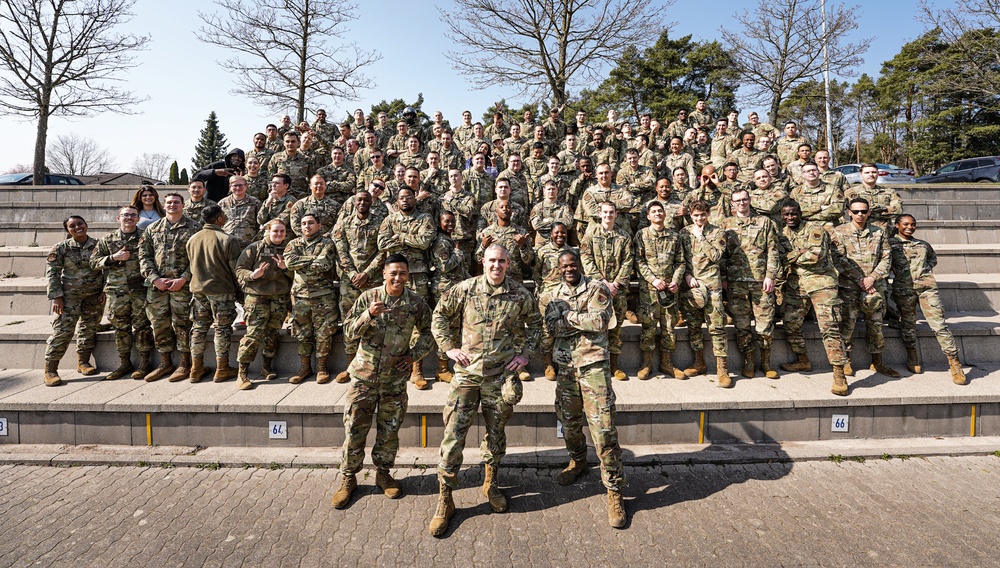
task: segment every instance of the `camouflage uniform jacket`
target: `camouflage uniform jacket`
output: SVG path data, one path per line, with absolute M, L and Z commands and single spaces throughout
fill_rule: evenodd
M 283 173 L 287 174 L 293 179 L 289 190 L 296 196 L 304 196 L 309 194 L 309 179 L 314 173 L 314 165 L 311 159 L 310 159 L 298 151 L 294 157 L 289 158 L 283 150 L 272 156 L 268 166 L 268 170 L 269 176 L 273 178 L 274 174 Z
M 439 151 L 440 163 L 440 168 L 446 172 L 451 169 L 458 169 L 460 170 L 464 168 L 464 157 L 461 151 L 453 143 L 450 148 L 445 149 L 443 145 Z
M 503 141 L 504 155 L 505 161 L 511 155 L 515 154 L 520 155 L 523 157 L 525 152 L 525 148 L 528 144 L 528 139 L 522 136 L 517 138 L 509 137 Z M 529 153 L 530 155 L 530 148 L 528 148 Z
M 837 188 L 842 196 L 848 188 L 848 184 L 844 175 L 844 174 L 836 170 L 829 169 L 820 172 L 820 180 Z
M 680 211 L 684 204 L 675 194 L 671 193 L 669 200 L 665 202 L 657 197 L 646 202 L 642 207 L 639 214 L 639 227 L 640 229 L 650 226 L 648 218 L 648 210 L 650 205 L 655 202 L 659 203 L 664 207 L 666 215 L 665 220 L 666 226 L 671 228 L 676 231 L 680 231 L 685 225 L 689 224 L 689 218 L 685 215 L 681 215 Z
M 377 241 L 379 249 L 387 255 L 398 252 L 407 257 L 410 274 L 429 272 L 429 268 L 427 260 L 428 251 L 433 243 L 436 233 L 435 226 L 429 215 L 414 213 L 409 215 L 398 211 L 390 213 L 380 226 Z
M 925 290 L 937 288 L 936 279 L 932 272 L 937 263 L 937 256 L 931 245 L 925 241 L 913 238 L 909 239 L 896 235 L 889 239 L 891 250 L 891 264 L 894 277 L 893 286 L 894 290 L 905 291 L 912 290 L 918 292 Z
M 582 173 L 570 182 L 566 198 L 567 203 L 576 211 L 582 201 L 582 197 L 589 187 L 598 185 L 596 179 L 593 175 L 586 179 Z
M 865 277 L 872 277 L 877 281 L 887 279 L 889 274 L 891 253 L 889 242 L 885 232 L 869 223 L 862 229 L 858 230 L 853 223 L 847 223 L 834 228 L 832 236 L 832 240 L 835 247 L 833 257 L 843 285 L 849 281 L 857 288 L 859 280 Z
M 509 138 L 511 136 L 509 124 L 502 123 L 498 126 L 492 123 L 484 128 L 484 137 L 491 140 L 495 135 L 499 135 L 503 139 Z
M 433 272 L 432 281 L 434 285 L 444 284 L 454 285 L 468 278 L 468 274 L 464 268 L 464 259 L 462 251 L 456 248 L 455 243 L 450 236 L 439 232 L 432 246 L 430 255 Z
M 683 137 L 687 129 L 691 127 L 689 120 L 683 120 L 677 119 L 668 124 L 664 132 L 663 138 L 668 139 L 672 137 Z
M 639 152 L 639 160 L 638 164 L 643 167 L 654 168 L 659 160 L 659 158 L 655 152 L 648 148 Z
M 516 173 L 509 168 L 498 173 L 497 181 L 504 179 L 508 180 L 511 186 L 511 191 L 510 200 L 519 205 L 526 210 L 529 210 L 532 202 L 528 179 L 523 170 Z
M 386 183 L 394 178 L 392 169 L 387 166 L 377 169 L 372 166 L 363 169 L 356 177 L 356 190 L 364 189 L 368 190 L 372 181 L 376 178 Z M 388 193 L 384 193 L 381 198 L 384 202 L 389 199 Z
M 894 216 L 902 212 L 902 202 L 897 192 L 892 188 L 877 186 L 871 190 L 860 183 L 849 186 L 845 193 L 845 201 L 849 203 L 852 198 L 862 198 L 868 201 L 870 210 L 869 221 L 877 222 L 881 228 L 885 229 L 888 224 L 892 223 Z
M 806 293 L 817 290 L 836 287 L 838 275 L 833 259 L 833 245 L 829 235 L 821 223 L 802 221 L 797 229 L 792 229 L 786 226 L 782 229 L 779 244 L 779 250 L 783 257 L 783 265 L 788 271 L 797 276 L 802 291 Z
M 382 269 L 385 256 L 383 252 L 379 250 L 377 241 L 378 233 L 383 218 L 370 211 L 367 217 L 362 219 L 356 214 L 342 217 L 336 224 L 332 231 L 332 238 L 336 246 L 336 252 L 338 259 L 338 271 L 341 279 L 349 280 L 359 273 L 367 273 L 369 284 L 377 283 L 382 281 Z
M 269 139 L 265 141 L 265 149 L 271 152 L 273 158 L 273 154 L 274 154 L 283 150 L 283 141 L 281 137 L 281 133 L 273 140 Z
M 615 224 L 627 232 L 631 233 L 629 214 L 637 213 L 640 207 L 639 199 L 625 188 L 613 184 L 606 190 L 595 184 L 585 190 L 577 208 L 574 218 L 579 221 L 595 223 L 600 223 L 600 206 L 602 202 L 607 201 L 614 203 L 618 211 L 618 217 Z
M 802 212 L 802 219 L 805 220 L 836 224 L 840 222 L 844 207 L 843 193 L 837 191 L 835 187 L 821 181 L 817 187 L 812 188 L 805 184 L 795 187 L 790 193 L 790 197 L 800 204 Z
M 398 359 L 408 355 L 415 361 L 421 360 L 434 350 L 434 340 L 431 334 L 431 311 L 426 302 L 412 291 L 404 288 L 403 294 L 397 298 L 389 295 L 383 286 L 363 291 L 344 319 L 344 329 L 345 341 L 358 343 L 357 352 L 347 368 L 352 377 L 365 382 L 377 382 L 384 379 L 405 381 L 411 369 L 397 370 L 394 366 Z M 391 310 L 377 316 L 370 315 L 369 308 L 375 301 L 383 301 Z
M 700 127 L 710 129 L 714 127 L 715 120 L 714 122 L 711 112 L 706 109 L 704 112 L 696 110 L 689 113 L 688 118 L 689 124 L 693 127 L 700 125 Z
M 788 192 L 782 187 L 772 183 L 772 185 L 765 189 L 760 189 L 754 184 L 748 187 L 748 191 L 751 201 L 751 205 L 754 211 L 759 214 L 768 216 L 774 219 L 780 216 L 780 210 L 782 202 L 788 198 Z
M 497 223 L 497 208 L 500 202 L 497 198 L 486 203 L 480 208 L 479 215 L 477 222 L 477 238 L 481 237 L 480 233 L 489 225 Z M 514 202 L 511 198 L 511 215 L 510 220 L 511 224 L 527 228 L 529 219 L 528 214 L 524 207 Z
M 684 252 L 685 270 L 686 274 L 690 275 L 709 290 L 720 290 L 723 278 L 727 271 L 727 239 L 726 232 L 720 228 L 707 223 L 699 237 L 695 232 L 696 226 L 692 225 L 686 226 L 681 232 L 682 247 Z
M 709 223 L 718 226 L 725 218 L 731 214 L 731 200 L 730 195 L 723 192 L 721 188 L 715 187 L 705 184 L 696 189 L 691 190 L 684 199 L 684 203 L 690 206 L 694 201 L 701 200 L 706 202 L 710 205 L 709 216 Z
M 338 126 L 328 121 L 320 123 L 318 119 L 312 124 L 312 128 L 316 135 L 317 142 L 323 147 L 328 149 L 334 145 L 334 141 L 339 137 L 339 130 Z
M 656 178 L 656 174 L 651 168 L 639 165 L 634 170 L 628 163 L 624 163 L 621 167 L 616 177 L 615 182 L 618 186 L 623 186 L 636 196 L 648 196 L 654 189 Z
M 523 281 L 523 266 L 530 266 L 534 258 L 534 251 L 529 238 L 523 246 L 518 246 L 514 238 L 527 235 L 527 230 L 519 225 L 513 224 L 503 227 L 493 223 L 484 228 L 480 234 L 475 253 L 475 262 L 481 265 L 485 254 L 485 248 L 480 240 L 488 236 L 492 237 L 492 243 L 501 245 L 508 250 L 510 263 L 507 272 L 507 277 L 519 281 Z
M 291 210 L 296 201 L 295 197 L 291 193 L 287 193 L 283 196 L 273 201 L 269 196 L 262 204 L 257 214 L 257 222 L 260 227 L 272 219 L 279 219 L 285 224 L 287 232 L 294 234 L 290 227 Z
M 691 154 L 684 152 L 677 154 L 667 153 L 658 165 L 658 169 L 661 177 L 666 177 L 672 180 L 673 171 L 678 167 L 683 167 L 688 175 L 689 184 L 692 184 L 697 178 L 694 166 L 694 160 Z
M 430 169 L 424 169 L 422 176 L 422 183 L 426 189 L 438 198 L 444 194 L 449 189 L 449 183 L 447 177 L 447 170 L 441 169 L 437 169 L 433 175 L 430 175 Z
M 687 147 L 687 152 L 693 157 L 696 172 L 701 172 L 704 167 L 712 163 L 711 158 L 711 143 L 708 141 L 702 144 L 695 142 Z
M 317 199 L 312 194 L 295 202 L 289 210 L 291 229 L 295 235 L 301 236 L 301 219 L 307 215 L 314 215 L 321 226 L 320 233 L 328 233 L 333 227 L 336 222 L 342 204 L 330 195 L 326 195 L 321 199 Z
M 558 269 L 558 257 L 565 251 L 574 251 L 580 253 L 577 249 L 565 244 L 561 247 L 557 248 L 550 240 L 535 250 L 534 257 L 534 261 L 532 264 L 533 279 L 535 283 L 535 293 L 537 297 L 545 290 L 561 281 L 561 275 Z
M 573 220 L 572 213 L 566 203 L 559 201 L 552 203 L 541 201 L 534 206 L 531 212 L 530 219 L 530 225 L 537 233 L 547 240 L 555 223 L 560 222 L 566 225 L 568 229 L 572 227 Z
M 259 150 L 255 148 L 246 152 L 245 159 L 248 160 L 253 157 L 256 157 L 260 163 L 261 172 L 268 172 L 269 162 L 274 153 L 274 152 L 266 148 Z
M 140 267 L 147 286 L 152 286 L 154 281 L 160 278 L 174 279 L 183 276 L 189 283 L 192 277 L 186 247 L 188 240 L 201 229 L 201 225 L 183 215 L 176 223 L 172 223 L 165 217 L 153 223 L 146 228 L 140 240 Z
M 801 135 L 793 138 L 787 136 L 783 136 L 775 141 L 776 153 L 779 160 L 782 164 L 789 164 L 796 160 L 798 148 L 801 144 L 807 143 L 806 138 Z
M 460 148 L 464 148 L 470 139 L 474 136 L 472 124 L 467 126 L 463 124 L 453 130 L 453 139 L 456 145 Z
M 495 376 L 504 372 L 504 367 L 517 355 L 528 357 L 538 348 L 541 336 L 541 316 L 530 293 L 519 283 L 509 277 L 497 286 L 490 285 L 484 275 L 465 280 L 444 293 L 433 313 L 432 332 L 440 350 L 444 352 L 458 348 L 468 354 L 470 361 L 468 367 L 455 363 L 456 373 L 487 377 Z
M 270 190 L 270 179 L 265 175 L 250 176 L 249 174 L 245 176 L 245 178 L 248 184 L 247 195 L 254 197 L 260 201 L 263 202 L 266 198 Z
M 47 258 L 46 272 L 47 286 L 47 299 L 63 298 L 65 292 L 92 293 L 98 293 L 102 290 L 105 279 L 103 272 L 92 267 L 91 260 L 96 253 L 99 241 L 89 236 L 83 244 L 71 238 L 58 243 L 51 248 Z
M 730 282 L 762 282 L 766 277 L 775 280 L 779 277 L 780 261 L 777 246 L 777 228 L 769 218 L 761 215 L 752 215 L 748 217 L 741 217 L 733 215 L 724 219 L 720 227 L 727 232 L 728 242 L 727 253 L 729 258 L 725 278 Z
M 200 202 L 187 201 L 183 209 L 183 215 L 199 223 L 202 221 L 202 212 L 207 206 L 218 205 L 218 202 L 205 197 Z
M 449 195 L 450 191 L 441 198 L 441 210 L 450 212 L 456 217 L 456 224 L 451 238 L 460 241 L 474 239 L 477 228 L 477 214 L 476 199 L 475 195 L 464 189 L 456 195 Z
M 397 157 L 397 163 L 401 164 L 407 167 L 413 167 L 419 170 L 425 170 L 428 166 L 426 158 L 422 153 L 411 153 L 407 151 Z
M 222 229 L 227 233 L 235 237 L 243 244 L 249 244 L 260 229 L 257 217 L 262 204 L 258 199 L 252 196 L 246 195 L 243 200 L 236 200 L 234 195 L 230 194 L 218 203 L 228 219 Z
M 292 296 L 302 298 L 309 298 L 326 296 L 335 293 L 334 281 L 335 277 L 335 257 L 333 241 L 321 233 L 317 233 L 310 238 L 301 237 L 291 240 L 286 247 L 284 256 L 288 270 L 293 272 L 293 283 L 291 289 Z
M 345 163 L 340 166 L 336 166 L 331 163 L 315 171 L 316 173 L 324 178 L 327 183 L 327 193 L 339 200 L 345 200 L 353 196 L 357 185 L 357 178 L 352 168 Z
M 104 271 L 105 282 L 104 287 L 106 291 L 122 294 L 132 291 L 143 290 L 145 286 L 143 278 L 141 274 L 139 260 L 139 244 L 144 230 L 137 228 L 131 233 L 124 233 L 119 229 L 101 238 L 90 260 L 91 267 L 96 271 Z M 124 247 L 130 254 L 130 259 L 123 261 L 114 261 L 111 257 Z
M 617 153 L 613 147 L 605 145 L 604 148 L 597 148 L 593 146 L 588 147 L 588 154 L 591 158 L 596 169 L 597 166 L 603 164 L 610 164 L 613 173 L 618 169 L 618 157 Z
M 584 274 L 593 278 L 617 283 L 622 287 L 628 287 L 634 264 L 634 252 L 631 238 L 627 232 L 616 225 L 609 231 L 599 224 L 594 224 L 581 240 L 580 251 Z
M 537 179 L 547 172 L 547 158 L 543 157 L 538 159 L 529 156 L 524 158 L 524 171 L 528 171 L 527 176 L 533 179 Z
M 577 153 L 575 149 L 570 150 L 561 150 L 556 155 L 560 162 L 559 172 L 563 174 L 572 176 L 577 174 L 577 161 L 583 154 Z M 541 162 L 547 163 L 547 158 Z
M 565 202 L 567 198 L 567 193 L 571 183 L 568 177 L 559 173 L 554 175 L 546 173 L 536 178 L 533 190 L 533 198 L 532 202 L 536 204 L 544 200 L 543 192 L 545 184 L 550 180 L 555 182 L 558 187 L 558 200 Z
M 236 276 L 243 290 L 247 294 L 263 296 L 282 295 L 286 296 L 290 293 L 292 281 L 292 272 L 287 268 L 283 270 L 277 267 L 275 256 L 283 255 L 289 241 L 287 237 L 280 245 L 273 244 L 266 238 L 252 243 L 242 251 L 237 261 L 236 270 Z M 250 275 L 263 263 L 267 263 L 268 267 L 263 276 L 255 280 Z
M 540 301 L 544 306 L 544 322 L 553 342 L 553 358 L 561 365 L 581 367 L 607 360 L 609 345 L 607 330 L 613 314 L 612 297 L 607 287 L 599 280 L 582 276 L 580 282 L 574 287 L 563 281 L 545 293 Z
M 679 286 L 683 284 L 683 278 L 685 270 L 684 257 L 680 234 L 666 226 L 661 231 L 652 226 L 648 226 L 638 232 L 635 239 L 635 258 L 636 270 L 639 276 L 644 282 L 646 287 L 651 289 L 654 281 L 660 279 Z
M 730 152 L 729 160 L 737 164 L 739 168 L 737 179 L 744 183 L 752 182 L 754 172 L 762 167 L 763 161 L 766 154 L 756 149 L 749 151 L 742 147 Z
M 476 208 L 482 207 L 482 206 L 493 199 L 495 194 L 495 180 L 490 174 L 484 171 L 480 172 L 474 169 L 469 169 L 464 172 L 464 186 L 469 189 L 476 198 Z
M 710 155 L 712 164 L 720 171 L 724 164 L 730 161 L 730 156 L 734 149 L 735 143 L 735 137 L 728 133 L 721 136 L 718 135 L 712 138 Z
M 542 125 L 545 133 L 545 137 L 550 140 L 564 140 L 566 133 L 566 123 L 558 119 L 554 121 L 550 119 L 546 119 Z

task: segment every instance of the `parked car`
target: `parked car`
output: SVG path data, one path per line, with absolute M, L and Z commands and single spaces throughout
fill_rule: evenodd
M 911 183 L 915 182 L 914 173 L 912 170 L 888 164 L 876 163 L 879 171 L 878 177 L 876 183 L 880 185 L 906 183 Z M 832 169 L 842 172 L 846 179 L 849 184 L 861 183 L 861 164 L 854 163 L 839 166 Z
M 33 173 L 15 173 L 0 176 L 0 185 L 32 185 Z M 59 174 L 46 174 L 44 185 L 85 185 L 82 181 L 74 176 Z
M 932 172 L 928 175 L 922 176 L 916 179 L 916 183 L 973 182 L 1000 182 L 1000 157 L 988 156 L 961 160 L 950 163 Z

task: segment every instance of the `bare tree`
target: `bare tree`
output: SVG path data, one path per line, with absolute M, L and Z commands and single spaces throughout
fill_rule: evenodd
M 30 171 L 32 167 L 31 164 L 15 164 L 4 171 L 0 172 L 0 176 L 1 175 L 20 173 L 24 173 Z
M 173 158 L 167 154 L 159 153 L 143 153 L 132 162 L 131 173 L 161 181 L 166 180 Z
M 131 92 L 115 86 L 117 72 L 134 67 L 134 53 L 145 48 L 150 37 L 116 33 L 115 27 L 132 19 L 130 10 L 136 0 L 0 0 L 0 114 L 15 115 L 37 120 L 33 165 L 34 184 L 44 182 L 47 134 L 50 116 L 86 116 L 109 110 L 128 114 L 131 106 L 142 101 Z
M 116 167 L 115 161 L 107 149 L 100 146 L 93 138 L 84 137 L 74 134 L 56 136 L 56 141 L 48 148 L 47 157 L 47 164 L 53 172 L 66 173 L 73 175 L 92 175 L 103 172 L 107 172 Z
M 568 99 L 570 88 L 601 83 L 605 66 L 616 61 L 628 45 L 642 47 L 653 42 L 665 27 L 666 10 L 673 0 L 455 0 L 453 10 L 439 9 L 441 21 L 446 24 L 448 37 L 466 49 L 448 53 L 456 70 L 474 79 L 472 87 L 484 89 L 497 84 L 519 88 L 518 94 L 538 98 L 551 97 L 554 107 L 563 106 Z
M 997 97 L 1000 93 L 1000 9 L 1000 0 L 956 0 L 954 7 L 943 9 L 921 0 L 920 7 L 920 20 L 939 31 L 941 40 L 949 46 L 948 50 L 933 54 L 933 59 L 946 65 L 949 71 L 940 77 L 950 88 L 988 97 Z
M 363 50 L 356 44 L 342 42 L 348 23 L 356 19 L 357 5 L 333 0 L 215 0 L 222 13 L 198 13 L 204 24 L 198 36 L 201 41 L 235 51 L 237 55 L 219 64 L 235 76 L 237 87 L 232 92 L 255 100 L 262 100 L 272 112 L 283 112 L 289 108 L 296 108 L 296 123 L 305 120 L 306 105 L 322 97 L 330 97 L 336 100 L 357 100 L 359 90 L 375 86 L 362 70 L 382 58 L 377 52 Z
M 752 87 L 748 99 L 754 102 L 769 103 L 769 120 L 777 124 L 780 103 L 793 87 L 806 81 L 820 77 L 823 70 L 823 46 L 827 46 L 827 59 L 831 73 L 844 77 L 853 76 L 871 42 L 871 38 L 863 38 L 854 43 L 845 43 L 843 38 L 858 27 L 859 7 L 846 7 L 842 4 L 827 3 L 827 26 L 825 34 L 822 28 L 822 17 L 818 0 L 758 0 L 757 9 L 736 14 L 738 25 L 720 28 L 720 33 L 736 64 L 745 85 Z

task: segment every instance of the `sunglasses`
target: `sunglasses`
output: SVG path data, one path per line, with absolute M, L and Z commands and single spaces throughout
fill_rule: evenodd
M 869 213 L 869 212 L 868 208 L 864 210 L 850 210 L 850 213 L 856 215 L 865 215 Z

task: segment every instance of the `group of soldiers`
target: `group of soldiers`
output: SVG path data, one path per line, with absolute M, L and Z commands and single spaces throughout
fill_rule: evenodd
M 391 136 L 383 114 L 376 121 L 355 110 L 354 122 L 333 126 L 321 110 L 313 124 L 268 128 L 254 137 L 254 150 L 231 152 L 226 161 L 195 176 L 185 196 L 170 192 L 163 197 L 165 217 L 140 230 L 135 206 L 120 208 L 117 231 L 95 241 L 80 216 L 66 219 L 69 239 L 53 247 L 47 261 L 48 293 L 57 317 L 46 354 L 45 384 L 59 385 L 58 366 L 78 323 L 79 372 L 97 374 L 90 361 L 105 300 L 121 361 L 107 377 L 196 382 L 213 372 L 204 365 L 208 329 L 215 324 L 216 382 L 236 378 L 239 389 L 251 389 L 250 365 L 261 351 L 261 377 L 273 380 L 278 334 L 289 318 L 301 365 L 289 382 L 299 383 L 315 374 L 317 383 L 353 381 L 345 414 L 343 481 L 333 500 L 338 508 L 349 504 L 373 419 L 378 427 L 375 445 L 376 483 L 391 498 L 402 494 L 390 473 L 407 404 L 406 381 L 427 389 L 419 361 L 437 352 L 437 379 L 450 383 L 439 469 L 441 496 L 429 531 L 438 536 L 447 530 L 466 436 L 480 406 L 486 423 L 484 494 L 495 512 L 507 510 L 495 476 L 505 449 L 504 426 L 531 375 L 524 369 L 537 352 L 544 359 L 545 377 L 557 383 L 556 408 L 572 461 L 558 479 L 568 485 L 586 472 L 585 419 L 599 453 L 612 526 L 625 526 L 624 483 L 614 417 L 613 379 L 628 380 L 618 363 L 623 321 L 641 324 L 639 380 L 650 379 L 658 350 L 660 374 L 680 380 L 707 373 L 702 325 L 707 323 L 720 387 L 729 388 L 725 325 L 731 318 L 742 357 L 741 375 L 779 378 L 771 362 L 772 336 L 779 310 L 795 360 L 779 366 L 787 371 L 812 371 L 801 329 L 812 307 L 834 375 L 832 393 L 847 396 L 855 322 L 862 311 L 873 370 L 891 376 L 900 376 L 883 362 L 882 319 L 890 296 L 899 308 L 909 371 L 921 372 L 915 329 L 918 302 L 948 358 L 954 383 L 966 383 L 954 340 L 948 332 L 932 271 L 937 260 L 930 245 L 913 237 L 917 220 L 904 213 L 897 192 L 877 184 L 877 166 L 864 164 L 861 183 L 848 187 L 824 150 L 815 153 L 790 121 L 781 136 L 752 112 L 749 123 L 739 128 L 736 114 L 714 121 L 701 100 L 692 113 L 682 112 L 664 130 L 646 114 L 635 127 L 610 112 L 606 123 L 589 124 L 581 111 L 566 125 L 558 108 L 537 124 L 530 112 L 509 126 L 501 113 L 485 128 L 464 111 L 462 125 L 452 130 L 439 111 L 424 129 L 409 108 Z M 673 367 L 674 328 L 684 322 L 695 361 L 684 370 Z M 334 336 L 340 327 L 349 366 L 332 378 L 329 363 Z M 246 327 L 233 369 L 229 361 L 233 325 L 241 305 Z M 229 193 L 216 203 L 205 188 L 223 182 Z M 153 347 L 159 352 L 159 366 L 152 367 Z

